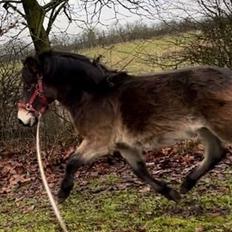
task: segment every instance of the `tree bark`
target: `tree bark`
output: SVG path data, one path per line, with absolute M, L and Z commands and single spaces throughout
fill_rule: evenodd
M 48 35 L 45 30 L 43 24 L 45 16 L 45 14 L 44 9 L 40 6 L 36 0 L 22 0 L 23 7 L 25 12 L 25 16 L 33 43 L 35 48 L 36 54 L 39 54 L 50 49 L 51 48 L 49 39 Z

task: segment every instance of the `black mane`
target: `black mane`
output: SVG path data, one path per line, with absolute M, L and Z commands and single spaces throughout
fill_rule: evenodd
M 38 59 L 43 71 L 44 80 L 53 84 L 58 85 L 63 85 L 68 83 L 72 86 L 78 87 L 84 90 L 91 91 L 105 89 L 109 89 L 113 87 L 117 81 L 114 84 L 114 79 L 127 75 L 125 72 L 122 72 L 108 69 L 107 67 L 100 63 L 100 58 L 95 59 L 91 60 L 85 56 L 79 54 L 60 52 L 48 51 L 50 52 L 45 52 L 38 56 Z

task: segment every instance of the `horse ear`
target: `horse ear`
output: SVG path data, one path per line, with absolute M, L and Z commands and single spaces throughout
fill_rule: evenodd
M 40 69 L 38 60 L 34 57 L 30 56 L 29 56 L 23 61 L 22 62 L 25 68 L 26 66 L 30 71 L 34 73 L 38 73 Z

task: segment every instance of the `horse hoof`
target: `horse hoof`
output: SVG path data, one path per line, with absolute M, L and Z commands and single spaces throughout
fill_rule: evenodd
M 181 194 L 185 194 L 191 190 L 195 185 L 196 184 L 196 180 L 194 180 L 187 176 L 183 183 L 181 184 L 180 191 Z
M 66 192 L 62 190 L 59 190 L 58 194 L 57 195 L 57 200 L 58 204 L 60 204 L 64 202 L 68 197 L 69 196 L 69 192 Z
M 177 204 L 181 199 L 181 194 L 180 196 L 179 192 L 175 191 L 177 190 L 171 189 L 170 190 L 168 194 L 169 197 L 167 197 L 171 200 L 175 201 Z
M 180 201 L 181 199 L 181 195 L 176 190 L 171 188 L 167 186 L 163 189 L 162 193 L 161 191 L 160 193 L 168 199 L 171 200 L 175 201 L 176 203 Z

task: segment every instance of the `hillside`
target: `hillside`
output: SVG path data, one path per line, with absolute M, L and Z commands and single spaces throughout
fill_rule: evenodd
M 156 37 L 148 40 L 138 40 L 130 42 L 120 43 L 109 46 L 103 47 L 97 47 L 90 49 L 85 49 L 78 51 L 74 51 L 90 57 L 96 57 L 102 54 L 102 62 L 108 66 L 114 69 L 125 70 L 130 73 L 137 74 L 149 72 L 153 72 L 162 69 L 158 63 L 164 64 L 164 61 L 159 59 L 162 57 L 167 59 L 172 56 L 181 49 L 176 45 L 181 38 L 183 42 L 188 40 L 184 33 L 179 35 L 173 36 Z

